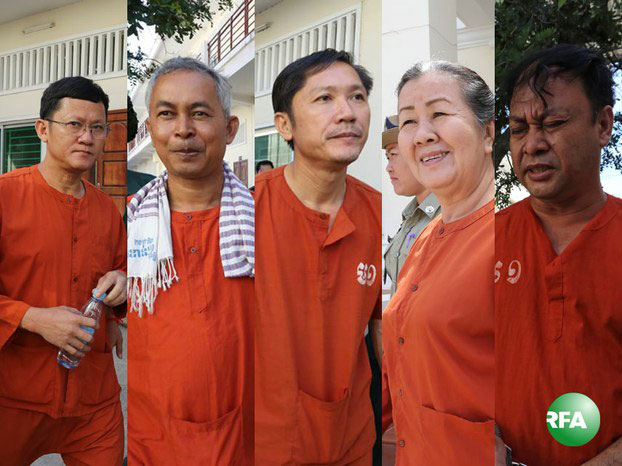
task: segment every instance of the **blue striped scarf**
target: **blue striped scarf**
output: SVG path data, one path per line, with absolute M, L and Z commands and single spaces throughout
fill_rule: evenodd
M 138 191 L 127 206 L 128 226 L 128 293 L 132 311 L 137 311 L 142 318 L 143 305 L 152 315 L 154 302 L 159 289 L 167 290 L 178 278 L 174 265 L 170 221 L 170 212 L 166 190 L 168 176 L 165 171 Z M 221 196 L 219 222 L 219 246 L 222 266 L 226 278 L 254 276 L 254 200 L 249 191 L 233 173 L 227 163 L 223 161 L 224 184 Z

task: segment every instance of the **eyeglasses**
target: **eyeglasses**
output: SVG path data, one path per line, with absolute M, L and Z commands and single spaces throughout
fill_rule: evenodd
M 94 139 L 99 139 L 97 140 L 105 139 L 108 133 L 109 129 L 108 125 L 99 124 L 95 124 L 89 126 L 81 122 L 77 121 L 62 122 L 49 119 L 46 119 L 46 121 L 64 126 L 67 131 L 71 134 L 77 137 L 81 136 L 88 129 Z

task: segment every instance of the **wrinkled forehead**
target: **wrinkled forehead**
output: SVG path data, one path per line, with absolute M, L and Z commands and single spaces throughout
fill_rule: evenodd
M 464 102 L 463 89 L 461 83 L 455 78 L 443 72 L 435 71 L 428 71 L 423 74 L 406 82 L 400 92 L 398 99 L 398 111 L 407 108 L 413 110 L 417 109 L 417 105 L 428 105 L 432 102 L 448 102 L 454 104 Z
M 205 73 L 194 70 L 179 69 L 162 75 L 155 81 L 153 88 L 150 105 L 157 104 L 162 100 L 168 102 L 178 102 L 218 99 L 216 85 L 212 77 Z
M 532 80 L 528 82 L 522 83 L 514 89 L 510 102 L 510 114 L 519 111 L 528 111 L 533 113 L 545 111 L 551 107 L 577 107 L 577 111 L 584 107 L 586 111 L 590 110 L 589 102 L 583 86 L 579 79 L 574 79 L 560 75 L 552 75 L 544 82 L 536 83 Z
M 510 101 L 510 113 L 516 111 L 523 110 L 527 107 L 532 110 L 537 110 L 542 111 L 550 105 L 551 96 L 545 88 L 539 95 L 529 85 L 525 84 L 515 89 Z

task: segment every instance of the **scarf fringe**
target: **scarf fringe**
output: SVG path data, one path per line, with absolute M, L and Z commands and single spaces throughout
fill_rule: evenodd
M 161 259 L 158 264 L 156 277 L 151 276 L 145 277 L 128 277 L 128 293 L 131 304 L 130 312 L 137 312 L 140 318 L 142 318 L 144 307 L 151 316 L 154 312 L 154 303 L 158 293 L 158 288 L 165 290 L 171 287 L 173 282 L 179 280 L 173 261 L 172 257 Z
M 164 290 L 171 287 L 174 280 L 177 281 L 179 280 L 174 265 L 172 256 L 168 258 L 165 258 L 159 261 L 158 268 L 158 287 L 160 287 Z

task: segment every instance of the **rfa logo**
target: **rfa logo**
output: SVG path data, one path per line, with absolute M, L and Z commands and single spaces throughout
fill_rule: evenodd
M 597 406 L 591 399 L 584 395 L 579 393 L 567 393 L 556 399 L 551 405 L 548 411 L 546 420 L 548 429 L 553 438 L 561 444 L 568 446 L 580 446 L 586 444 L 595 436 L 599 429 L 600 423 L 600 415 Z
M 579 427 L 583 429 L 587 429 L 587 426 L 581 412 L 577 411 L 573 413 L 566 411 L 560 411 L 559 413 L 552 411 L 547 411 L 547 422 L 551 428 L 555 429 L 560 428 L 564 429 L 566 424 L 570 424 L 569 427 L 571 429 L 577 427 Z M 571 413 L 573 418 L 570 418 Z
M 366 285 L 370 286 L 374 283 L 376 276 L 376 267 L 372 264 L 370 265 L 360 262 L 357 268 L 357 281 L 362 285 Z

